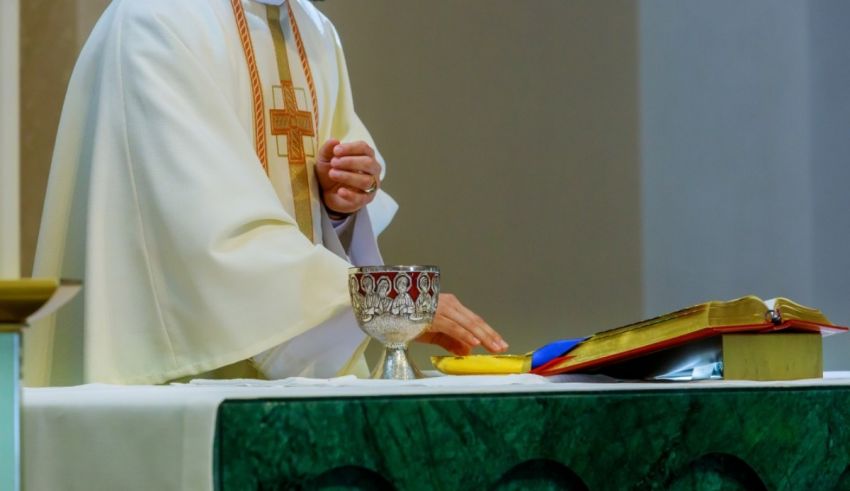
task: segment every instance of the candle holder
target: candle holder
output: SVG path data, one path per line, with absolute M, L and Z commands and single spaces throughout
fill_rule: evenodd
M 80 281 L 26 278 L 13 280 L 0 280 L 0 489 L 18 489 L 20 481 L 20 367 L 21 361 L 20 348 L 22 330 L 30 324 L 54 312 L 76 295 L 80 288 Z

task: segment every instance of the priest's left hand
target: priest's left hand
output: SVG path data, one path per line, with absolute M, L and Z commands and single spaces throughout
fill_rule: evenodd
M 380 184 L 381 167 L 375 157 L 375 151 L 366 143 L 362 141 L 343 143 L 335 139 L 330 139 L 319 150 L 316 166 L 316 170 L 324 204 L 329 211 L 339 214 L 351 214 L 360 210 L 374 199 L 375 191 Z
M 474 347 L 481 345 L 493 354 L 503 352 L 509 347 L 501 336 L 479 316 L 463 305 L 453 294 L 441 293 L 439 297 L 438 306 L 431 328 L 416 339 L 420 342 L 439 345 L 451 353 L 461 356 L 468 355 Z

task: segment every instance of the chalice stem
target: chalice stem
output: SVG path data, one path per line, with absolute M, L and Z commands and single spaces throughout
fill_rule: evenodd
M 387 345 L 383 354 L 372 374 L 372 378 L 377 379 L 394 379 L 409 380 L 423 378 L 422 374 L 409 358 L 406 345 L 397 345 L 393 346 Z

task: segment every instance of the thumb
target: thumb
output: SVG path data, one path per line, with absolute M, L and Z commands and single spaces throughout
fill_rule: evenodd
M 465 343 L 450 336 L 438 332 L 430 341 L 433 344 L 435 344 L 443 348 L 447 351 L 459 356 L 463 356 L 468 355 L 471 351 L 471 347 Z
M 333 150 L 335 146 L 339 144 L 339 140 L 333 139 L 328 139 L 322 146 L 319 151 L 319 160 L 326 162 L 328 162 L 333 158 L 334 154 Z

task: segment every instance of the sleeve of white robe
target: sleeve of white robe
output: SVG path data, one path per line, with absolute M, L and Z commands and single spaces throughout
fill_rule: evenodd
M 157 383 L 238 362 L 280 344 L 344 312 L 349 305 L 346 277 L 348 264 L 323 247 L 311 244 L 299 231 L 294 219 L 286 214 L 254 153 L 253 139 L 240 122 L 208 66 L 168 24 L 146 11 L 143 3 L 122 2 L 121 9 L 136 9 L 114 25 L 120 30 L 104 50 L 101 70 L 105 73 L 99 102 L 111 116 L 100 121 L 92 158 L 87 241 L 85 357 L 86 380 L 125 383 Z

